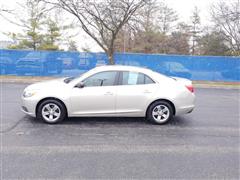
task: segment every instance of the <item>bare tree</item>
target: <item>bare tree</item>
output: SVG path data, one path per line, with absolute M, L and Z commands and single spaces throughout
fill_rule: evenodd
M 148 0 L 143 8 L 135 15 L 134 19 L 137 23 L 134 24 L 136 29 L 141 29 L 146 32 L 149 32 L 156 29 L 156 24 L 159 24 L 155 21 L 157 21 L 157 15 L 160 9 L 159 4 L 158 5 L 157 0 Z
M 11 10 L 8 9 L 1 6 L 0 9 L 0 15 L 2 15 L 2 13 L 11 13 Z
M 105 51 L 108 56 L 109 60 L 109 64 L 114 64 L 114 59 L 113 55 L 115 50 L 114 49 L 114 44 L 117 36 L 122 27 L 126 24 L 135 12 L 144 5 L 146 0 L 50 0 L 43 0 L 44 2 L 49 3 L 53 5 L 58 8 L 61 8 L 65 10 L 76 17 L 82 28 L 90 37 L 94 39 L 99 46 Z
M 185 22 L 180 22 L 177 26 L 176 30 L 171 33 L 168 38 L 168 54 L 181 54 L 188 55 L 190 52 L 190 47 L 189 40 L 191 36 L 190 30 L 190 26 L 184 23 Z
M 159 6 L 158 18 L 156 19 L 158 19 L 159 27 L 162 33 L 166 34 L 167 32 L 168 34 L 169 30 L 170 32 L 173 25 L 173 23 L 177 21 L 178 20 L 178 16 L 175 10 L 169 7 L 164 3 L 161 3 Z
M 4 6 L 5 5 L 0 5 L 0 16 L 4 16 L 3 17 L 5 16 L 3 14 L 7 13 L 5 14 L 10 14 L 14 11 L 13 10 L 9 8 Z
M 174 32 L 174 27 L 177 20 L 177 15 L 175 11 L 167 6 L 165 3 L 159 2 L 159 0 L 148 0 L 143 8 L 140 9 L 133 17 L 124 29 L 126 29 L 124 32 L 120 31 L 120 36 L 118 36 L 118 46 L 117 50 L 121 50 L 122 48 L 129 52 L 134 52 L 155 53 L 168 53 L 168 36 L 171 35 L 171 32 Z
M 214 55 L 216 56 L 229 55 L 229 47 L 226 45 L 224 37 L 222 33 L 216 32 L 212 31 L 214 32 L 209 32 L 205 34 L 198 39 L 198 47 L 201 55 Z
M 216 26 L 216 29 L 224 35 L 225 39 L 229 44 L 231 48 L 232 51 L 235 52 L 240 51 L 240 0 L 236 0 L 232 3 L 228 3 L 227 5 L 226 1 L 221 1 L 217 3 L 212 6 L 212 12 L 211 10 L 212 19 Z
M 174 28 L 176 21 L 177 23 L 178 17 L 177 12 L 173 9 L 169 7 L 168 6 L 168 5 L 163 2 L 159 2 L 159 0 L 148 0 L 148 1 L 144 7 L 145 8 L 142 8 L 139 15 L 137 13 L 138 22 L 139 20 L 140 28 L 144 31 L 158 31 L 164 34 L 170 34 L 172 31 L 173 26 Z
M 8 20 L 7 15 L 12 15 L 13 10 L 10 9 L 3 6 L 0 6 L 0 16 L 6 20 Z
M 195 7 L 193 11 L 193 13 L 191 17 L 191 30 L 192 38 L 191 53 L 193 55 L 197 54 L 196 53 L 195 50 L 196 52 L 196 47 L 197 39 L 199 35 L 200 31 L 201 33 L 200 27 L 201 23 L 200 18 L 200 14 L 199 16 L 200 10 L 197 8 L 199 7 Z

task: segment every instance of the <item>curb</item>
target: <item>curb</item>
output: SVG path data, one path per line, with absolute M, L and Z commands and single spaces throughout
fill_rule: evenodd
M 194 87 L 199 88 L 211 88 L 226 89 L 240 89 L 240 82 L 220 82 L 204 81 L 193 81 L 193 83 Z
M 210 89 L 233 89 L 240 90 L 240 85 L 238 86 L 224 85 L 216 85 L 202 84 L 195 84 L 194 82 L 193 86 L 194 84 L 194 88 L 201 88 L 205 89 L 203 88 Z

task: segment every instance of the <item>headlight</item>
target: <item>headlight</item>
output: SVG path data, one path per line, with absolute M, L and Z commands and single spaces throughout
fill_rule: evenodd
M 34 96 L 36 93 L 36 91 L 27 90 L 23 92 L 23 97 L 26 98 Z

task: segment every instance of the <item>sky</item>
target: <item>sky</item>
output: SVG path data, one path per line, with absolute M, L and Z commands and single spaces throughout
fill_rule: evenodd
M 210 6 L 214 3 L 220 1 L 218 0 L 159 0 L 165 2 L 168 6 L 172 8 L 177 12 L 179 17 L 179 21 L 188 22 L 190 21 L 190 17 L 192 13 L 195 6 L 197 6 L 200 11 L 200 13 L 201 21 L 202 25 L 206 25 L 210 23 L 210 14 L 209 16 Z M 101 51 L 101 48 L 89 37 L 80 30 L 76 38 L 75 38 L 80 51 L 82 47 L 88 47 L 93 51 Z M 3 33 L 11 32 L 13 28 L 14 30 L 15 31 L 21 31 L 21 29 L 17 26 L 12 24 L 0 16 L 0 41 L 3 40 L 9 40 L 9 38 Z M 16 3 L 20 3 L 24 0 L 0 0 L 0 7 L 4 7 L 15 10 L 18 5 Z M 228 2 L 233 1 L 231 0 L 221 0 Z M 82 41 L 78 41 L 77 39 L 81 40 Z

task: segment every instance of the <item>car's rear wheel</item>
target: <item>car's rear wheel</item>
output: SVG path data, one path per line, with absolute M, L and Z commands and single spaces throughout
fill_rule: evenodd
M 173 115 L 173 109 L 169 102 L 163 101 L 157 101 L 150 105 L 150 107 L 148 109 L 147 114 L 147 118 L 151 123 L 158 124 L 164 124 L 168 122 L 168 121 L 172 119 Z
M 37 118 L 40 120 L 44 121 L 45 123 L 54 124 L 59 122 L 65 119 L 66 115 L 66 109 L 64 105 L 60 102 L 54 99 L 44 100 L 38 107 L 37 112 Z

